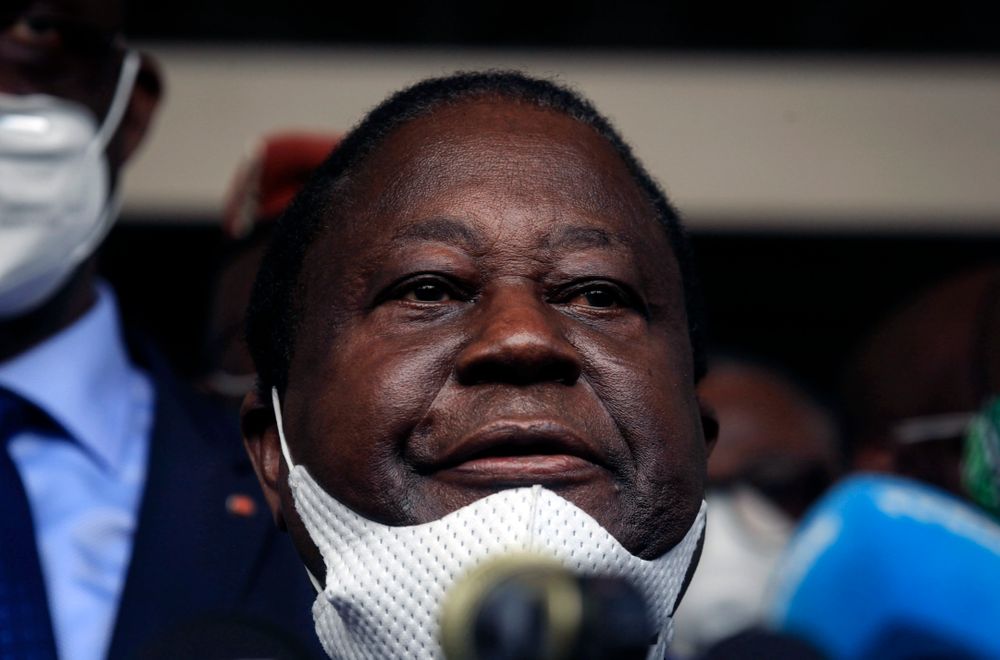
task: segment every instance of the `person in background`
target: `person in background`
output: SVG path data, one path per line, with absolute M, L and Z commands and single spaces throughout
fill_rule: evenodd
M 259 621 L 295 646 L 311 625 L 301 606 L 309 601 L 308 587 L 288 544 L 276 537 L 233 424 L 173 379 L 155 350 L 121 326 L 114 291 L 96 276 L 96 250 L 118 214 L 121 171 L 143 141 L 163 91 L 155 61 L 127 47 L 121 34 L 122 5 L 114 0 L 32 0 L 2 4 L 0 19 L 0 508 L 0 657 L 85 660 L 138 657 L 189 630 L 210 641 L 212 628 L 238 619 Z M 255 649 L 226 642 L 235 657 L 252 655 Z
M 996 518 L 1000 511 L 1000 406 L 1000 267 L 986 266 L 963 272 L 927 290 L 891 314 L 876 327 L 848 366 L 845 384 L 856 475 L 844 480 L 810 511 L 789 547 L 770 591 L 767 621 L 774 630 L 805 637 L 833 659 L 1000 658 L 996 621 L 1000 620 L 1000 526 Z
M 896 474 L 930 484 L 956 495 L 968 497 L 1000 516 L 1000 450 L 996 430 L 996 400 L 1000 392 L 1000 267 L 991 265 L 960 273 L 924 292 L 885 318 L 863 343 L 847 369 L 843 397 L 850 429 L 853 469 Z
M 256 374 L 244 340 L 244 317 L 253 282 L 276 221 L 312 173 L 338 144 L 340 135 L 299 132 L 281 132 L 266 135 L 259 140 L 237 172 L 231 185 L 223 219 L 223 233 L 228 242 L 226 255 L 216 277 L 209 315 L 205 351 L 206 374 L 201 380 L 199 387 L 232 408 L 238 409 L 246 393 L 254 386 Z
M 710 370 L 698 389 L 702 401 L 715 411 L 720 426 L 719 439 L 707 466 L 709 511 L 705 541 L 699 566 L 677 614 L 677 634 L 673 650 L 684 657 L 705 651 L 718 641 L 763 621 L 767 584 L 802 514 L 841 475 L 842 462 L 838 424 L 832 411 L 782 372 L 758 362 L 722 357 L 710 362 Z

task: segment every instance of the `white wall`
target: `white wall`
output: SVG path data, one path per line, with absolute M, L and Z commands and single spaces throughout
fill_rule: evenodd
M 423 51 L 190 48 L 146 44 L 142 47 L 158 57 L 167 73 L 167 94 L 155 131 L 126 180 L 126 211 L 146 217 L 218 213 L 231 174 L 255 135 L 277 128 L 345 130 L 388 93 L 428 75 L 481 67 L 515 67 L 568 82 L 585 92 L 612 118 L 694 227 L 817 230 L 828 228 L 1000 233 L 1000 61 L 724 58 L 683 56 L 457 51 Z

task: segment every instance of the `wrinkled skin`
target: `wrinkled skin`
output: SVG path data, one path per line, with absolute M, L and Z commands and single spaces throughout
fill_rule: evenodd
M 692 524 L 702 500 L 706 454 L 713 439 L 702 432 L 702 410 L 695 396 L 691 348 L 678 267 L 664 232 L 612 147 L 590 128 L 558 113 L 487 98 L 438 109 L 397 129 L 367 162 L 345 194 L 345 214 L 310 247 L 304 269 L 304 315 L 282 403 L 285 430 L 293 456 L 337 499 L 370 519 L 397 526 L 430 521 L 502 488 L 542 483 L 589 512 L 634 554 L 653 559 L 674 546 Z M 269 402 L 250 394 L 243 407 L 244 437 L 278 523 L 287 525 L 310 570 L 322 577 L 323 566 L 295 511 Z
M 92 112 L 99 124 L 103 119 L 113 96 L 124 53 L 120 43 L 121 3 L 115 0 L 16 0 L 0 8 L 0 92 L 13 95 L 46 94 L 80 103 Z M 22 317 L 0 322 L 0 360 L 16 355 L 72 323 L 88 309 L 94 300 L 94 264 L 92 259 L 82 264 L 75 275 L 44 305 Z M 108 163 L 113 180 L 141 143 L 158 105 L 161 90 L 160 75 L 154 62 L 143 54 L 140 71 L 122 122 L 107 148 Z

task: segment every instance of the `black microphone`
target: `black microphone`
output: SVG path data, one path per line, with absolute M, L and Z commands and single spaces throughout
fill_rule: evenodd
M 645 658 L 656 641 L 647 606 L 641 594 L 626 580 L 614 577 L 576 575 L 551 558 L 527 554 L 510 554 L 488 561 L 459 580 L 447 595 L 442 608 L 441 637 L 442 649 L 447 660 L 626 660 Z
M 182 621 L 155 635 L 140 646 L 137 652 L 126 657 L 147 660 L 175 660 L 181 658 L 188 660 L 316 660 L 314 654 L 307 650 L 304 641 L 272 623 L 255 617 L 224 613 L 198 616 Z

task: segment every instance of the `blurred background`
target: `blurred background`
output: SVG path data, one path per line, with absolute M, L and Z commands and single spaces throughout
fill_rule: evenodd
M 1000 240 L 1000 40 L 997 36 L 1000 4 L 979 0 L 919 5 L 898 0 L 839 0 L 757 3 L 524 0 L 494 4 L 439 0 L 400 4 L 185 0 L 153 4 L 134 0 L 128 4 L 127 32 L 132 40 L 158 57 L 166 71 L 167 95 L 151 139 L 127 175 L 125 213 L 104 251 L 103 270 L 116 286 L 127 313 L 160 339 L 181 371 L 194 377 L 203 366 L 200 349 L 211 289 L 206 285 L 226 246 L 219 228 L 233 172 L 262 134 L 276 130 L 346 131 L 385 94 L 428 75 L 481 67 L 515 67 L 559 79 L 584 91 L 616 123 L 679 208 L 691 231 L 703 275 L 712 345 L 724 351 L 764 356 L 822 394 L 837 389 L 840 365 L 877 318 L 924 286 L 997 257 Z
M 166 98 L 150 140 L 125 177 L 125 212 L 102 252 L 102 270 L 115 286 L 126 317 L 157 338 L 181 373 L 236 405 L 253 370 L 237 346 L 246 291 L 273 219 L 294 181 L 328 149 L 332 135 L 344 133 L 387 94 L 426 77 L 464 69 L 517 68 L 579 88 L 612 119 L 681 212 L 690 230 L 703 283 L 712 367 L 698 394 L 719 413 L 721 436 L 708 465 L 707 496 L 712 511 L 700 568 L 678 614 L 677 655 L 690 658 L 737 631 L 767 620 L 776 628 L 801 633 L 837 657 L 915 657 L 894 637 L 857 643 L 900 652 L 865 656 L 835 650 L 854 636 L 849 619 L 871 624 L 876 615 L 852 616 L 873 603 L 885 610 L 889 628 L 906 620 L 905 638 L 926 646 L 926 621 L 947 612 L 944 638 L 995 646 L 995 589 L 982 576 L 999 574 L 1000 528 L 988 521 L 992 546 L 952 524 L 966 515 L 940 503 L 934 544 L 875 505 L 886 492 L 914 489 L 905 508 L 924 524 L 928 493 L 904 482 L 854 481 L 803 516 L 843 475 L 863 470 L 903 475 L 967 498 L 1000 520 L 1000 2 L 969 0 L 924 5 L 900 0 L 811 0 L 758 3 L 525 0 L 497 3 L 428 0 L 406 4 L 177 0 L 169 4 L 130 1 L 126 33 L 161 62 L 166 77 Z M 846 523 L 830 540 L 830 561 L 782 563 L 781 556 L 800 521 L 804 548 L 832 511 Z M 261 138 L 288 132 L 325 135 L 310 144 Z M 784 588 L 768 593 L 771 575 L 784 571 Z M 940 584 L 956 585 L 954 593 L 923 598 Z M 779 657 L 759 648 L 753 654 L 703 657 Z

